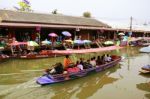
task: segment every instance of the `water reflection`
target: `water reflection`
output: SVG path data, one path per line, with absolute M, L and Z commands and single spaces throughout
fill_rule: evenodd
M 112 68 L 108 70 L 104 71 L 101 73 L 94 74 L 87 76 L 89 77 L 82 78 L 82 80 L 79 79 L 75 80 L 71 83 L 64 83 L 68 85 L 66 85 L 62 86 L 64 85 L 58 87 L 54 86 L 51 88 L 53 89 L 55 93 L 54 93 L 53 97 L 50 98 L 53 99 L 58 99 L 61 95 L 62 99 L 69 99 L 74 96 L 75 97 L 81 99 L 86 99 L 94 94 L 104 86 L 108 84 L 112 84 L 114 82 L 118 80 L 118 78 L 110 77 L 110 73 L 111 74 L 117 70 L 117 69 L 121 67 L 119 65 L 114 68 Z
M 144 83 L 136 84 L 136 87 L 141 90 L 148 92 L 150 92 L 150 82 L 146 82 L 148 83 Z M 148 93 L 144 95 L 146 96 L 144 97 L 148 97 L 146 98 L 150 99 L 150 93 Z

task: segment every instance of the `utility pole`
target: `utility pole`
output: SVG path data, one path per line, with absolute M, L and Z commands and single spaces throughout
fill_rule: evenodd
M 132 21 L 133 19 L 131 15 L 130 20 L 130 32 L 132 32 Z

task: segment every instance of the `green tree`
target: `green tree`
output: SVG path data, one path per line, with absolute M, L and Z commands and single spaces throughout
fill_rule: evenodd
M 91 13 L 89 12 L 84 12 L 83 15 L 84 16 L 82 17 L 91 18 Z
M 19 11 L 32 12 L 33 10 L 31 8 L 30 2 L 27 0 L 23 0 L 19 2 L 18 1 L 19 7 L 19 8 L 15 6 L 14 8 Z
M 52 10 L 52 14 L 58 14 L 57 10 L 56 8 L 53 12 Z

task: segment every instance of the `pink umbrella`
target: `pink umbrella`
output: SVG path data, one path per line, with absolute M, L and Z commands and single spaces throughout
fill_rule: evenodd
M 55 33 L 49 33 L 48 36 L 55 37 L 59 36 Z

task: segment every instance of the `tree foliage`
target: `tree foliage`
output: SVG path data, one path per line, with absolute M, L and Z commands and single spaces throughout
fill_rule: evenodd
M 19 2 L 18 1 L 19 7 L 17 7 L 15 6 L 14 8 L 19 11 L 32 12 L 33 10 L 31 8 L 30 2 L 27 0 L 23 0 Z
M 52 10 L 52 14 L 58 14 L 57 10 L 56 8 L 53 12 Z
M 91 13 L 89 12 L 84 12 L 83 15 L 84 16 L 82 17 L 91 18 Z

